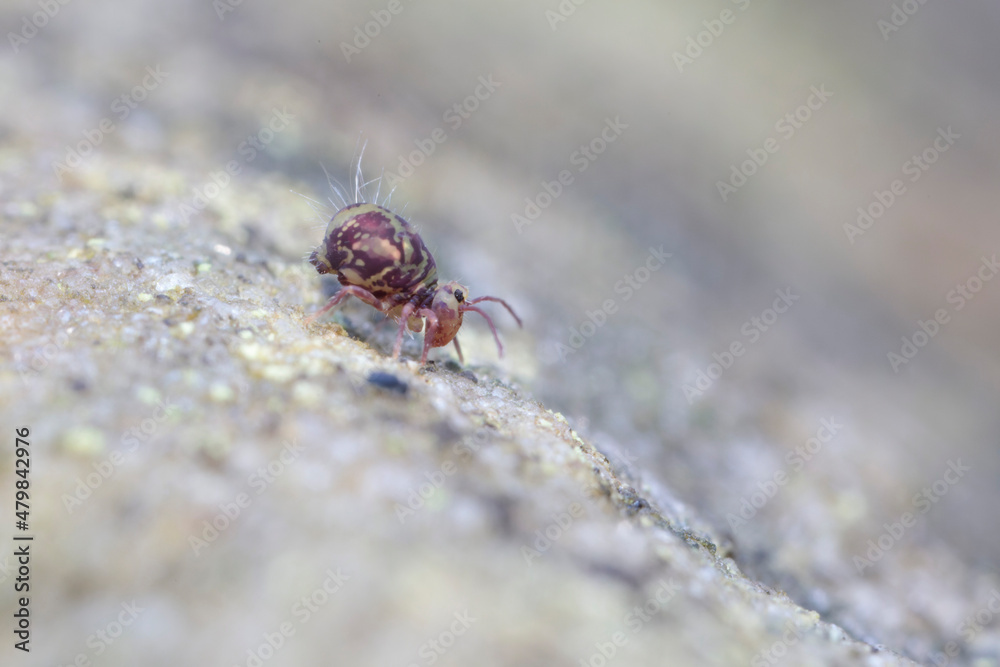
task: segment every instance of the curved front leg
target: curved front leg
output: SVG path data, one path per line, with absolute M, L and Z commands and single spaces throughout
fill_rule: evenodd
M 486 301 L 499 303 L 512 315 L 517 322 L 519 327 L 523 328 L 523 324 L 520 318 L 506 301 L 500 298 L 492 296 L 482 296 L 465 302 L 469 305 L 472 305 Z
M 461 312 L 471 311 L 480 314 L 487 321 L 495 340 L 498 350 L 498 356 L 503 359 L 503 347 L 494 323 L 488 314 L 477 306 L 469 305 L 472 302 L 468 302 L 460 307 Z

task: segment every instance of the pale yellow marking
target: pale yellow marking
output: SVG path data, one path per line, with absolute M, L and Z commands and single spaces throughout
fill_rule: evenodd
M 357 271 L 352 268 L 346 267 L 348 268 L 343 268 L 339 271 L 349 283 L 359 285 L 363 285 L 362 277 Z
M 359 247 L 367 252 L 374 252 L 379 256 L 389 258 L 397 262 L 401 259 L 401 251 L 387 239 L 379 238 L 373 238 L 370 243 L 363 244 Z

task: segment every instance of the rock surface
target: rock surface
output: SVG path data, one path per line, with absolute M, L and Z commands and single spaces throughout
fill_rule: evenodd
M 583 3 L 555 25 L 546 3 L 406 2 L 386 26 L 371 23 L 385 3 L 16 0 L 0 7 L 0 188 L 0 416 L 6 439 L 18 425 L 31 429 L 35 643 L 29 661 L 2 643 L 0 664 L 440 664 L 587 665 L 876 664 L 903 662 L 994 667 L 1000 663 L 997 415 L 999 290 L 993 280 L 902 368 L 886 361 L 959 283 L 977 276 L 1000 243 L 995 222 L 998 97 L 991 68 L 995 7 L 928 3 L 890 36 L 876 28 L 891 10 L 872 3 L 730 3 L 735 21 L 683 69 L 674 58 L 720 11 L 697 3 Z M 332 290 L 304 260 L 331 215 L 324 169 L 346 182 L 360 134 L 368 138 L 366 173 L 411 171 L 394 195 L 435 255 L 442 276 L 510 300 L 527 322 L 523 331 L 496 315 L 507 353 L 502 362 L 482 321 L 470 320 L 460 333 L 468 367 L 442 349 L 420 370 L 418 339 L 407 341 L 403 363 L 388 358 L 393 331 L 357 302 L 318 325 L 303 325 Z M 955 142 L 863 236 L 844 236 L 860 205 L 871 207 L 904 163 L 942 132 Z M 769 136 L 780 137 L 780 150 L 725 199 L 717 185 Z M 0 614 L 10 613 L 13 556 L 0 548 Z M 12 450 L 0 446 L 0 498 L 11 499 Z M 800 111 L 805 117 L 791 137 L 774 123 Z M 355 53 L 343 49 L 365 28 L 377 34 Z M 582 147 L 611 140 L 581 166 Z M 747 349 L 731 363 L 724 355 L 737 341 Z M 552 195 L 562 169 L 573 181 Z
M 522 388 L 521 379 L 496 367 L 488 333 L 467 325 L 461 332 L 474 365 L 467 371 L 441 360 L 421 369 L 411 357 L 395 363 L 385 353 L 392 332 L 374 332 L 377 350 L 332 321 L 304 327 L 303 317 L 322 302 L 314 269 L 240 241 L 240 223 L 271 212 L 272 220 L 302 219 L 295 200 L 274 183 L 230 187 L 233 201 L 256 201 L 259 209 L 234 207 L 211 222 L 185 226 L 162 210 L 167 184 L 185 183 L 185 174 L 108 160 L 55 192 L 31 187 L 47 178 L 7 155 L 3 174 L 19 196 L 3 206 L 4 250 L 0 325 L 13 360 L 0 374 L 0 423 L 31 428 L 34 561 L 35 664 L 70 664 L 81 656 L 102 665 L 311 665 L 335 655 L 337 664 L 423 664 L 468 665 L 691 664 L 902 665 L 910 661 L 851 638 L 782 593 L 747 578 L 729 556 L 730 545 L 665 488 L 641 485 Z M 334 320 L 365 322 L 365 307 L 357 305 Z M 372 372 L 387 373 L 408 388 L 402 393 L 383 377 L 371 383 Z

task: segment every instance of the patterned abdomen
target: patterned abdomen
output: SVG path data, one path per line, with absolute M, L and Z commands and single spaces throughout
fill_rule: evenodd
M 339 211 L 330 222 L 324 240 L 309 259 L 319 273 L 336 273 L 341 284 L 358 286 L 369 291 L 379 300 L 392 295 L 412 295 L 422 288 L 434 288 L 437 279 L 436 266 L 433 258 L 416 231 L 401 217 L 380 206 L 371 204 L 352 204 Z

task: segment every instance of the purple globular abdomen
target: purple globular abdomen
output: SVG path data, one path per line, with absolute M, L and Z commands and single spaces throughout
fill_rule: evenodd
M 330 222 L 324 240 L 309 259 L 319 273 L 336 273 L 341 284 L 362 287 L 380 299 L 395 295 L 413 295 L 423 288 L 432 289 L 436 283 L 437 276 L 435 262 L 419 235 L 403 218 L 380 206 L 372 204 L 353 204 L 339 211 Z

